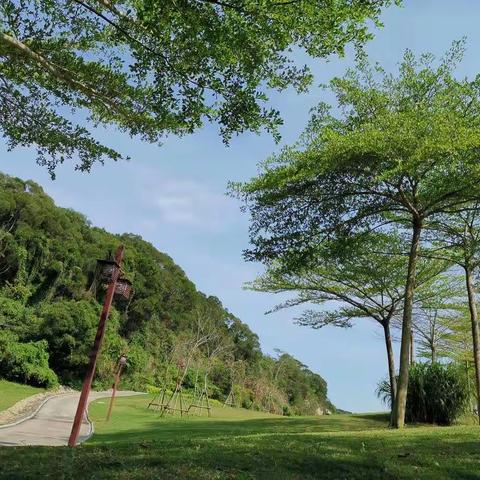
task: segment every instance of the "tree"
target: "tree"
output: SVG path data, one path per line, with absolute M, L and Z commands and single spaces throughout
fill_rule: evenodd
M 459 80 L 454 77 L 454 71 L 463 54 L 463 42 L 455 44 L 437 66 L 432 55 L 424 55 L 417 59 L 407 50 L 399 69 L 399 76 L 388 74 L 379 67 L 373 69 L 363 60 L 343 77 L 334 79 L 331 84 L 340 108 L 337 116 L 324 103 L 318 107 L 305 133 L 296 145 L 288 147 L 265 163 L 260 174 L 247 183 L 233 186 L 233 191 L 243 200 L 251 216 L 250 238 L 252 246 L 245 253 L 246 259 L 267 262 L 288 256 L 291 270 L 307 263 L 321 243 L 332 237 L 346 236 L 372 230 L 386 231 L 395 223 L 408 235 L 410 244 L 404 296 L 400 366 L 394 421 L 396 427 L 403 428 L 408 385 L 409 353 L 417 264 L 425 222 L 442 212 L 460 210 L 469 202 L 480 195 L 480 173 L 477 154 L 480 143 L 480 78 Z
M 234 350 L 233 352 L 235 361 L 247 361 L 251 367 L 255 368 L 255 366 L 260 359 L 261 353 L 259 340 L 257 335 L 251 331 L 245 323 L 243 323 L 237 318 L 231 315 L 226 319 L 228 329 L 234 344 Z
M 474 276 L 478 271 L 480 264 L 480 205 L 475 201 L 464 211 L 453 214 L 446 214 L 437 219 L 429 226 L 440 254 L 461 267 L 464 273 L 472 336 L 473 352 L 473 357 L 475 368 L 475 378 L 477 402 L 478 420 L 480 424 L 480 331 L 477 306 L 477 294 Z
M 446 357 L 458 364 L 463 366 L 465 374 L 467 387 L 469 394 L 470 411 L 473 412 L 474 408 L 472 400 L 476 393 L 475 376 L 475 367 L 471 368 L 474 363 L 472 334 L 471 327 L 471 320 L 469 310 L 467 306 L 461 306 L 458 310 L 458 318 L 451 319 L 448 323 L 449 331 L 444 340 L 443 350 L 441 352 L 442 356 Z M 473 387 L 472 384 L 472 376 L 473 378 Z
M 91 302 L 83 301 L 70 301 L 63 300 L 43 304 L 39 310 L 39 315 L 42 320 L 38 328 L 37 340 L 46 340 L 51 362 L 62 381 L 71 383 L 77 381 L 84 376 L 97 326 L 99 313 L 99 307 Z M 98 376 L 102 378 L 108 375 L 108 382 L 111 378 L 112 369 L 126 344 L 118 337 L 118 316 L 115 311 L 111 313 L 105 337 L 105 346 L 99 368 Z
M 381 326 L 386 349 L 389 380 L 389 390 L 392 400 L 392 406 L 396 395 L 396 375 L 391 330 L 391 322 L 401 313 L 404 296 L 406 261 L 404 254 L 404 243 L 399 236 L 392 233 L 388 235 L 382 234 L 373 234 L 350 237 L 341 241 L 325 243 L 321 245 L 313 262 L 315 266 L 293 272 L 283 268 L 279 262 L 271 264 L 265 274 L 251 284 L 250 289 L 277 293 L 284 292 L 297 292 L 297 297 L 277 306 L 274 310 L 292 306 L 311 304 L 318 308 L 305 310 L 296 320 L 298 324 L 317 329 L 329 326 L 348 328 L 352 326 L 354 321 L 364 318 L 373 320 Z M 441 262 L 422 261 L 417 281 L 424 288 L 423 297 L 431 297 L 432 293 L 428 288 L 433 280 L 446 266 Z
M 425 309 L 419 309 L 415 312 L 413 322 L 413 332 L 417 334 L 419 339 L 419 343 L 420 355 L 423 357 L 428 357 L 431 363 L 435 363 L 438 361 L 439 351 L 443 344 L 443 340 L 448 336 L 449 330 L 442 320 L 444 320 L 439 309 L 435 308 L 427 308 Z
M 432 281 L 427 287 L 416 292 L 416 296 L 413 308 L 412 335 L 416 335 L 419 355 L 424 358 L 430 359 L 431 363 L 436 363 L 439 357 L 444 357 L 448 356 L 445 346 L 446 341 L 451 333 L 451 327 L 455 322 L 459 321 L 462 298 L 462 291 L 458 276 L 452 267 L 452 262 L 448 260 L 440 260 L 444 266 L 446 271 Z M 392 323 L 393 327 L 401 330 L 401 318 L 395 317 Z M 428 261 L 428 254 L 423 253 L 423 258 Z
M 115 125 L 121 130 L 150 142 L 156 142 L 169 133 L 182 135 L 197 130 L 206 120 L 218 123 L 225 142 L 234 134 L 247 130 L 257 132 L 263 127 L 278 136 L 277 128 L 281 122 L 278 112 L 267 105 L 266 88 L 282 90 L 292 85 L 298 91 L 304 91 L 312 80 L 308 67 L 294 64 L 292 49 L 302 49 L 315 58 L 342 53 L 347 44 L 363 45 L 371 36 L 366 25 L 372 19 L 377 25 L 382 7 L 389 5 L 392 0 L 289 1 L 221 0 L 166 0 L 161 2 L 124 0 L 70 0 L 66 2 L 26 0 L 0 0 L 0 110 L 2 133 L 9 147 L 33 145 L 37 148 L 37 160 L 53 174 L 56 164 L 78 156 L 77 168 L 88 171 L 94 162 L 122 158 L 119 153 L 95 140 L 85 128 L 75 124 L 64 113 L 65 107 L 72 111 L 85 110 L 94 124 Z

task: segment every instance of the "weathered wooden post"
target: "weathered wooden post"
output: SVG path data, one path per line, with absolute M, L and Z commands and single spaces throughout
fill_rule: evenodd
M 111 416 L 112 411 L 115 397 L 119 381 L 121 376 L 122 370 L 125 365 L 127 361 L 127 357 L 125 355 L 121 355 L 121 356 L 118 362 L 118 366 L 114 382 L 112 386 L 112 395 L 111 397 L 107 415 L 106 420 L 107 421 L 109 421 Z

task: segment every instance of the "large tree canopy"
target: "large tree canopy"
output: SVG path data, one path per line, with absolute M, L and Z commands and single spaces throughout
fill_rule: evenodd
M 470 202 L 480 198 L 480 165 L 478 159 L 480 144 L 480 77 L 473 79 L 456 79 L 454 72 L 458 61 L 462 58 L 463 44 L 459 41 L 438 64 L 431 55 L 423 55 L 418 59 L 410 52 L 406 53 L 397 76 L 361 63 L 358 69 L 332 81 L 331 85 L 338 100 L 339 111 L 334 112 L 328 105 L 320 105 L 301 142 L 267 161 L 261 174 L 244 185 L 236 185 L 235 190 L 245 201 L 251 215 L 251 247 L 246 257 L 268 263 L 275 259 L 288 257 L 291 269 L 306 263 L 320 244 L 329 238 L 374 230 L 388 230 L 390 224 L 402 226 L 410 237 L 410 254 L 405 288 L 398 393 L 395 408 L 395 425 L 403 427 L 406 399 L 413 300 L 416 282 L 416 269 L 421 239 L 425 223 L 446 212 L 469 210 Z
M 266 90 L 293 87 L 302 92 L 312 80 L 308 68 L 294 63 L 292 49 L 297 48 L 314 57 L 341 54 L 348 43 L 362 45 L 369 37 L 367 20 L 379 23 L 380 10 L 392 0 L 230 0 L 164 0 L 160 2 L 148 0 L 0 0 L 0 106 L 1 128 L 9 146 L 32 145 L 37 147 L 38 161 L 53 172 L 55 165 L 67 158 L 78 157 L 77 169 L 88 170 L 93 162 L 120 158 L 120 154 L 93 139 L 89 132 L 69 119 L 67 109 L 85 109 L 93 123 L 117 125 L 120 129 L 154 143 L 167 133 L 182 134 L 191 132 L 208 120 L 218 123 L 225 142 L 233 133 L 264 128 L 276 134 L 281 120 L 278 112 L 268 106 Z
M 432 55 L 425 55 L 418 59 L 410 51 L 406 52 L 397 77 L 382 70 L 380 66 L 373 68 L 363 60 L 342 78 L 333 79 L 330 86 L 338 101 L 337 110 L 322 102 L 316 109 L 305 132 L 297 143 L 284 149 L 261 164 L 261 173 L 244 184 L 231 184 L 231 191 L 242 200 L 251 217 L 250 234 L 251 246 L 245 253 L 247 259 L 266 262 L 279 258 L 295 259 L 303 266 L 311 253 L 315 256 L 319 243 L 327 239 L 372 230 L 388 230 L 392 224 L 405 226 L 409 232 L 414 218 L 419 221 L 454 210 L 459 204 L 469 209 L 468 202 L 479 198 L 480 165 L 478 161 L 480 110 L 480 78 L 455 80 L 454 71 L 463 54 L 463 42 L 454 46 L 437 66 Z

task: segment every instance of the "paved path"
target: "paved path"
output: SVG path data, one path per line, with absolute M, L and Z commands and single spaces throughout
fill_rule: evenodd
M 0 446 L 20 446 L 31 445 L 62 446 L 67 444 L 75 413 L 79 397 L 79 392 L 66 394 L 48 399 L 33 417 L 25 420 L 16 425 L 8 427 L 0 428 Z M 91 424 L 85 420 L 81 427 L 79 441 L 81 442 L 87 439 L 91 432 Z M 110 397 L 111 391 L 103 392 L 92 392 L 89 397 L 89 401 L 104 397 Z M 123 391 L 118 391 L 116 396 L 127 396 L 139 394 L 135 392 Z

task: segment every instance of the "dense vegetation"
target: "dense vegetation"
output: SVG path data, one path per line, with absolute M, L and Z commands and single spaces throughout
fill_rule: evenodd
M 158 251 L 150 244 L 133 234 L 114 235 L 93 226 L 80 213 L 57 207 L 38 185 L 0 174 L 0 376 L 38 386 L 50 386 L 58 382 L 78 387 L 82 379 L 95 333 L 104 292 L 96 275 L 96 259 L 103 258 L 121 242 L 126 248 L 124 271 L 134 284 L 135 292 L 130 301 L 116 299 L 109 321 L 96 380 L 96 387 L 105 387 L 111 383 L 117 359 L 121 353 L 127 353 L 128 361 L 123 380 L 126 386 L 136 389 L 173 384 L 178 375 L 184 376 L 184 387 L 193 389 L 200 383 L 206 383 L 211 396 L 223 401 L 232 391 L 233 404 L 285 414 L 315 413 L 319 409 L 335 409 L 328 400 L 326 382 L 288 354 L 282 353 L 275 359 L 261 353 L 258 338 L 247 326 L 225 309 L 217 298 L 203 295 L 168 255 Z

